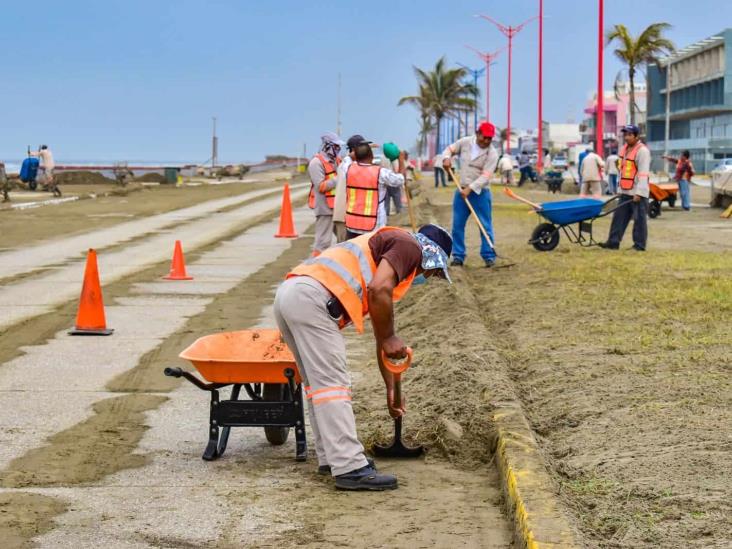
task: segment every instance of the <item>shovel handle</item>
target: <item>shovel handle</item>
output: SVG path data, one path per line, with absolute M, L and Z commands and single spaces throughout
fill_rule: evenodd
M 406 371 L 411 365 L 413 357 L 413 352 L 412 348 L 408 347 L 406 349 L 406 357 L 400 361 L 393 362 L 388 358 L 382 348 L 381 355 L 382 363 L 386 369 L 396 376 Z
M 542 206 L 541 205 L 528 200 L 518 195 L 510 189 L 508 187 L 504 187 L 504 193 L 511 198 L 516 200 L 527 204 L 531 206 L 536 210 L 541 210 Z
M 481 222 L 471 203 L 467 198 L 463 196 L 463 199 L 466 205 L 469 209 L 473 216 L 484 238 L 485 238 L 491 249 L 495 250 L 494 244 L 490 236 Z M 451 167 L 448 167 L 447 170 L 448 173 L 453 180 L 459 192 L 462 190 L 459 179 L 454 173 Z

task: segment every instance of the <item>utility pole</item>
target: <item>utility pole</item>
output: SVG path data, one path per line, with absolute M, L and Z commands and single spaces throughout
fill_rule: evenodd
M 218 138 L 216 134 L 216 124 L 217 120 L 216 117 L 212 117 L 213 121 L 212 144 L 212 148 L 211 165 L 214 169 L 217 163 L 218 149 Z
M 337 115 L 336 132 L 340 137 L 341 133 L 341 74 L 339 71 L 338 76 L 337 101 Z
M 539 14 L 538 25 L 539 29 L 538 42 L 538 129 L 537 152 L 537 172 L 542 174 L 544 161 L 543 144 L 543 0 L 539 0 Z
M 596 152 L 600 157 L 604 157 L 604 141 L 603 136 L 604 108 L 604 47 L 604 0 L 599 0 L 598 27 L 598 70 L 597 93 L 596 130 L 596 144 L 595 146 Z
M 505 47 L 490 53 L 481 51 L 471 46 L 465 46 L 473 51 L 484 61 L 485 65 L 484 69 L 486 77 L 486 92 L 485 96 L 486 104 L 486 114 L 485 119 L 489 122 L 490 116 L 490 66 L 495 64 L 495 60 L 502 51 L 506 49 Z
M 538 16 L 533 17 L 528 19 L 515 27 L 511 26 L 507 27 L 499 23 L 490 17 L 485 15 L 476 16 L 485 19 L 495 25 L 508 39 L 508 81 L 507 104 L 507 143 L 506 150 L 509 155 L 511 151 L 511 94 L 512 72 L 512 45 L 513 37 L 517 34 L 530 22 L 537 18 Z
M 669 56 L 666 66 L 666 98 L 665 113 L 664 156 L 668 156 L 669 152 L 670 126 L 670 114 L 671 92 L 671 69 L 672 65 Z M 664 172 L 666 168 L 665 159 L 662 164 L 663 170 Z
M 473 78 L 473 82 L 476 89 L 478 88 L 478 77 L 481 76 L 486 69 L 485 67 L 478 69 L 472 69 L 465 65 L 459 63 L 457 64 L 470 72 Z M 476 98 L 476 107 L 473 112 L 474 116 L 474 131 L 477 131 L 478 123 L 478 114 L 477 95 Z M 467 112 L 466 115 L 466 133 L 468 128 L 467 119 Z M 488 90 L 486 90 L 486 94 L 488 94 Z

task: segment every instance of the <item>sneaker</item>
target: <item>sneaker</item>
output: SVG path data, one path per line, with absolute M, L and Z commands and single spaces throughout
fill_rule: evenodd
M 495 260 L 484 260 L 486 269 L 487 268 L 491 268 L 494 267 L 496 263 Z
M 614 250 L 618 250 L 619 249 L 619 245 L 610 244 L 609 242 L 602 242 L 598 243 L 598 246 L 604 249 Z
M 345 474 L 339 475 L 335 477 L 335 485 L 337 489 L 344 490 L 351 490 L 355 491 L 360 490 L 376 491 L 391 490 L 398 488 L 397 478 L 393 475 L 379 474 L 374 467 L 368 465 Z
M 462 259 L 454 258 L 451 262 L 450 266 L 461 267 L 464 265 L 464 261 Z
M 331 469 L 330 465 L 320 465 L 318 468 L 317 473 L 320 475 L 331 475 Z M 367 458 L 368 465 L 374 469 L 375 470 L 377 469 L 376 468 L 374 460 L 370 458 Z

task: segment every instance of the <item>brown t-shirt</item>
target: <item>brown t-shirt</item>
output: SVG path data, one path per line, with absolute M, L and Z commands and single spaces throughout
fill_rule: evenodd
M 383 260 L 387 260 L 397 274 L 398 282 L 402 281 L 421 265 L 422 257 L 422 248 L 415 238 L 410 233 L 400 230 L 387 230 L 374 235 L 369 241 L 370 250 L 377 265 Z

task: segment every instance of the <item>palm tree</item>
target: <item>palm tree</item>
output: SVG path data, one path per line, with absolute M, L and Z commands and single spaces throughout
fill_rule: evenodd
M 433 127 L 439 128 L 441 120 L 446 116 L 475 108 L 478 91 L 474 83 L 464 83 L 463 81 L 469 73 L 465 68 L 447 68 L 447 62 L 443 56 L 436 63 L 433 70 L 427 71 L 414 66 L 415 74 L 419 84 L 419 95 L 401 97 L 397 105 L 411 104 L 418 108 L 422 120 L 428 119 L 433 123 Z M 440 151 L 439 131 L 438 132 L 436 147 Z
M 606 35 L 608 45 L 615 40 L 619 46 L 614 51 L 615 56 L 628 66 L 630 90 L 630 104 L 631 124 L 635 124 L 635 116 L 636 110 L 634 81 L 637 68 L 651 62 L 658 62 L 658 57 L 664 54 L 672 54 L 675 50 L 675 46 L 671 41 L 663 36 L 663 32 L 672 26 L 667 23 L 655 23 L 650 25 L 636 37 L 632 36 L 625 25 L 617 24 Z

